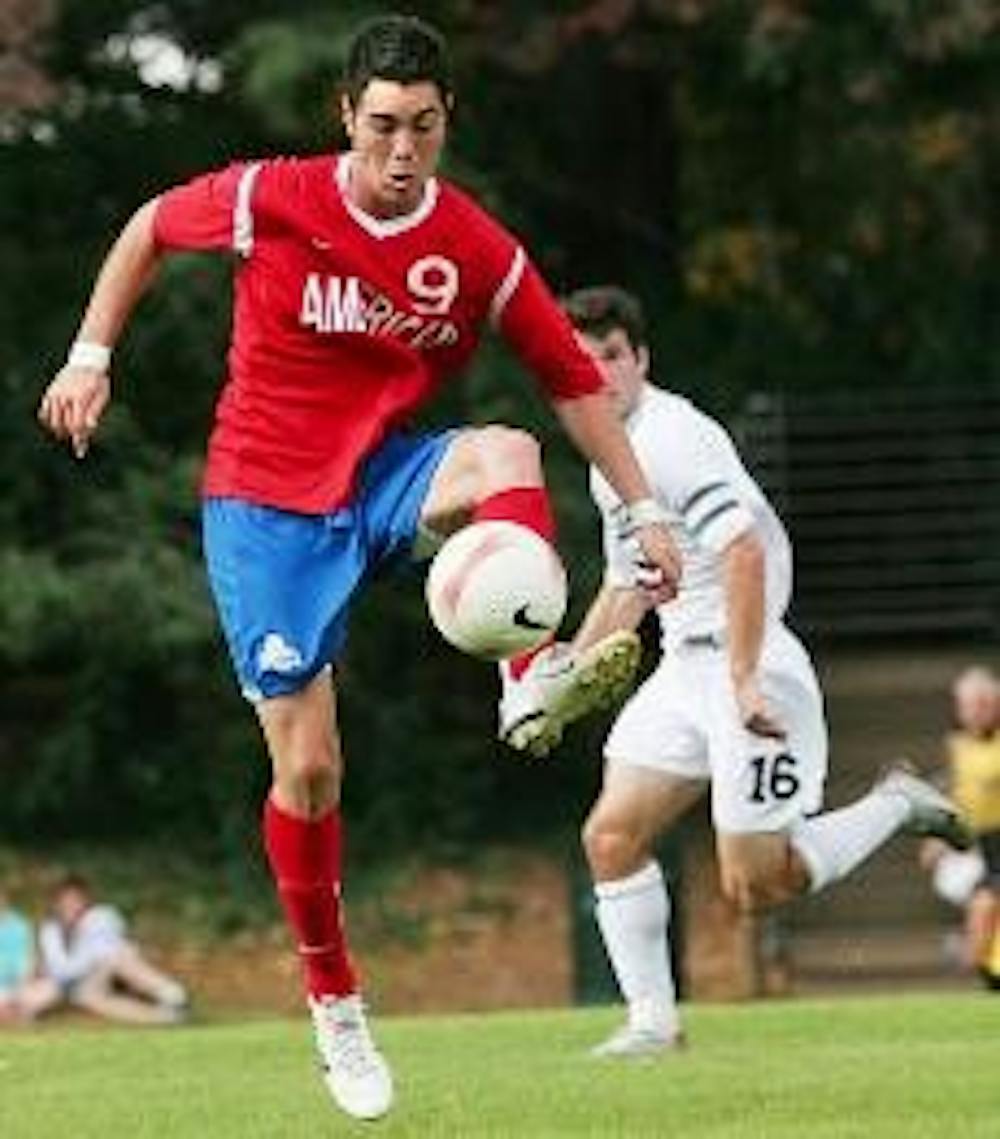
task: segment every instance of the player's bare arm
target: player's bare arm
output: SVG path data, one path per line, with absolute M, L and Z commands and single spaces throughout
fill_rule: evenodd
M 58 439 L 68 439 L 77 458 L 84 458 L 91 438 L 110 399 L 109 373 L 111 352 L 127 320 L 154 272 L 159 256 L 153 234 L 153 215 L 156 202 L 148 202 L 134 214 L 111 249 L 99 273 L 87 308 L 66 364 L 48 386 L 41 400 L 38 412 L 39 421 Z
M 606 393 L 600 392 L 570 400 L 560 401 L 555 406 L 564 428 L 576 446 L 602 473 L 627 504 L 652 503 L 651 491 L 622 425 Z M 660 571 L 641 584 L 648 590 L 652 603 L 663 603 L 675 595 L 681 572 L 680 555 L 664 521 L 651 517 L 649 521 L 639 520 L 633 535 L 641 548 L 644 560 L 655 571 Z
M 748 530 L 732 541 L 723 553 L 723 560 L 727 617 L 729 664 L 735 693 L 744 726 L 760 736 L 783 738 L 786 733 L 761 691 L 758 672 L 765 621 L 765 557 L 762 545 L 754 530 Z
M 652 606 L 648 593 L 638 587 L 620 586 L 605 583 L 596 594 L 573 639 L 572 648 L 578 653 L 618 631 L 633 631 L 637 629 L 643 618 Z

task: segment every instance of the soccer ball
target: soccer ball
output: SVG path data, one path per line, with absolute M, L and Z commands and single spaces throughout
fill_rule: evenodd
M 532 530 L 513 522 L 494 520 L 470 524 L 448 538 L 431 563 L 426 583 L 426 599 L 432 620 L 443 637 L 460 650 L 482 659 L 500 660 L 534 648 L 550 638 L 564 617 L 567 600 L 567 585 L 564 567 L 552 546 Z

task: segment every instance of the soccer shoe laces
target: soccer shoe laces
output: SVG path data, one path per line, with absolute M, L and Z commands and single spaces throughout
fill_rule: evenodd
M 390 1110 L 394 1096 L 392 1076 L 389 1068 L 370 1035 L 361 998 L 357 994 L 341 998 L 331 997 L 310 1000 L 316 1040 L 322 1061 L 326 1086 L 337 1106 L 354 1118 L 369 1120 L 380 1118 Z
M 360 997 L 318 999 L 312 1006 L 318 1044 L 327 1067 L 357 1078 L 364 1078 L 379 1069 L 378 1052 L 368 1027 Z

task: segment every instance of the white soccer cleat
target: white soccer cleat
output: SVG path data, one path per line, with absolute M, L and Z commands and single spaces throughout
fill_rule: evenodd
M 627 1024 L 615 1032 L 605 1041 L 591 1049 L 590 1056 L 600 1059 L 629 1060 L 656 1059 L 678 1053 L 686 1048 L 686 1040 L 682 1031 L 676 1030 L 660 1030 L 636 1027 Z
M 967 849 L 973 840 L 961 818 L 957 806 L 945 795 L 929 782 L 917 775 L 909 761 L 902 759 L 894 762 L 878 780 L 873 791 L 895 795 L 907 801 L 910 813 L 904 827 L 911 834 L 926 837 L 938 837 L 957 850 Z
M 309 1000 L 316 1043 L 322 1060 L 325 1082 L 332 1097 L 342 1110 L 357 1119 L 374 1120 L 386 1114 L 392 1105 L 394 1092 L 391 1071 L 370 1035 L 360 994 Z
M 538 757 L 545 755 L 558 744 L 566 727 L 594 711 L 610 706 L 622 697 L 632 685 L 640 661 L 641 647 L 638 636 L 632 631 L 619 630 L 575 654 L 568 645 L 554 644 L 538 653 L 520 679 L 514 681 L 505 662 L 501 666 L 503 688 L 499 710 L 499 738 L 514 749 Z

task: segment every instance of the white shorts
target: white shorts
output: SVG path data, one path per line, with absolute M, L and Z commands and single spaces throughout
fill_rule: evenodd
M 820 810 L 828 763 L 828 738 L 821 693 L 808 653 L 784 625 L 769 630 L 761 656 L 760 678 L 763 692 L 788 734 L 784 740 L 764 739 L 743 728 L 733 693 L 726 649 L 716 642 L 684 643 L 668 655 L 626 704 L 612 727 L 604 749 L 609 766 L 627 763 L 684 778 L 711 781 L 712 819 L 717 830 L 729 834 L 785 831 L 795 820 Z

